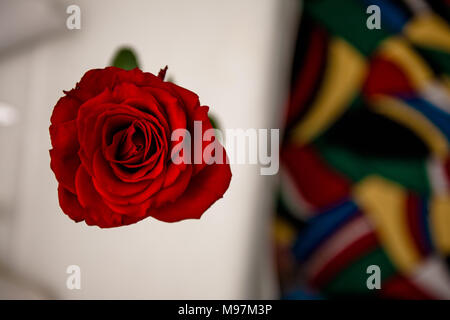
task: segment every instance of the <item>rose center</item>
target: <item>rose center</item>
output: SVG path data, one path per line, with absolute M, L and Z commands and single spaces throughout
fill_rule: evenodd
M 136 120 L 129 126 L 123 134 L 116 156 L 117 156 L 117 160 L 122 161 L 131 160 L 142 161 L 145 157 L 150 156 L 149 151 L 151 151 L 151 147 L 152 143 L 151 134 L 146 126 L 142 121 Z

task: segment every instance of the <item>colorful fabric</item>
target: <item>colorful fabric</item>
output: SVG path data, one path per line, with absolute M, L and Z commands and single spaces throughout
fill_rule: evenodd
M 405 299 L 450 299 L 450 25 L 450 2 L 413 0 L 305 0 L 299 30 L 293 67 L 290 99 L 285 115 L 285 127 L 281 155 L 281 174 L 274 231 L 277 264 L 282 295 L 285 299 L 316 299 L 342 297 L 363 297 Z M 381 10 L 381 29 L 369 30 L 366 26 L 368 5 L 378 5 Z M 366 282 L 369 276 L 366 268 L 371 265 L 380 267 L 381 289 L 368 289 Z

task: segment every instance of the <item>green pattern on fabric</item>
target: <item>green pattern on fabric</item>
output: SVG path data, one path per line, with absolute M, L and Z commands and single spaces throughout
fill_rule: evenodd
M 305 9 L 307 13 L 311 15 L 326 26 L 331 33 L 344 38 L 362 53 L 367 56 L 371 55 L 374 50 L 378 47 L 379 43 L 390 35 L 382 29 L 369 30 L 366 26 L 366 22 L 368 17 L 365 13 L 365 9 L 360 2 L 353 0 L 317 0 L 313 1 L 305 1 Z M 345 15 L 338 14 L 345 11 Z
M 438 72 L 441 73 L 445 74 L 450 75 L 450 53 L 442 51 L 441 51 L 431 48 L 419 47 L 421 48 L 417 48 L 418 51 L 435 66 L 439 68 Z
M 379 266 L 381 271 L 380 273 L 381 283 L 386 279 L 394 275 L 396 272 L 395 266 L 391 262 L 387 255 L 381 247 L 380 247 L 361 257 L 345 268 L 330 282 L 324 287 L 324 291 L 326 294 L 331 296 L 345 294 L 350 294 L 354 295 L 359 294 L 373 294 L 374 290 L 367 289 L 367 280 L 370 275 L 366 271 L 368 266 L 373 265 Z
M 378 174 L 392 181 L 395 181 L 407 188 L 423 195 L 429 195 L 431 190 L 427 174 L 425 159 L 421 159 L 385 158 L 364 155 L 355 153 L 348 149 L 342 147 L 329 145 L 322 138 L 314 143 L 320 151 L 321 155 L 329 165 L 333 167 L 354 181 L 357 182 L 369 175 L 374 174 Z

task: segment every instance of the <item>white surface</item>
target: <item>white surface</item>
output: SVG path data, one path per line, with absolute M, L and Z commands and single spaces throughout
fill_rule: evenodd
M 162 223 L 150 218 L 130 226 L 105 230 L 74 223 L 60 211 L 57 198 L 57 184 L 49 166 L 49 118 L 53 107 L 63 90 L 72 88 L 87 69 L 106 66 L 117 47 L 130 44 L 137 52 L 143 69 L 154 73 L 167 64 L 169 68 L 168 75 L 181 85 L 198 93 L 203 105 L 209 105 L 223 128 L 260 128 L 277 127 L 276 109 L 283 105 L 283 89 L 287 81 L 298 0 L 265 0 L 115 1 L 68 1 L 81 7 L 81 30 L 66 30 L 62 36 L 39 43 L 27 49 L 0 57 L 0 100 L 18 106 L 21 121 L 16 133 L 8 133 L 9 140 L 0 140 L 2 150 L 11 149 L 9 159 L 1 162 L 1 174 L 12 171 L 18 173 L 8 185 L 2 181 L 0 190 L 15 190 L 13 219 L 0 228 L 0 259 L 7 261 L 14 270 L 45 285 L 60 298 L 152 298 L 229 299 L 273 297 L 276 292 L 273 275 L 268 224 L 272 213 L 272 177 L 260 176 L 258 166 L 232 165 L 233 179 L 225 197 L 208 210 L 200 221 L 187 221 L 171 224 Z M 67 290 L 65 269 L 72 264 L 80 265 L 82 274 L 81 290 Z M 64 9 L 60 14 L 67 17 Z
M 57 10 L 60 9 L 55 1 L 18 0 L 2 0 L 0 3 L 0 52 L 10 49 L 12 47 L 19 46 L 27 42 L 32 42 L 32 41 L 56 31 L 64 20 L 64 17 L 57 14 Z

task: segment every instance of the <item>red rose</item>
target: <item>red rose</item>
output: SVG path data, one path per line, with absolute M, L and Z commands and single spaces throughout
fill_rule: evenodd
M 70 218 L 78 222 L 84 220 L 89 225 L 96 225 L 103 228 L 131 224 L 150 216 L 163 221 L 170 222 L 200 217 L 214 202 L 223 196 L 231 181 L 231 172 L 228 164 L 208 164 L 203 160 L 198 164 L 181 163 L 177 165 L 171 161 L 171 151 L 176 142 L 171 140 L 171 133 L 177 129 L 185 129 L 192 133 L 194 121 L 201 121 L 203 132 L 212 128 L 208 115 L 208 107 L 200 105 L 198 96 L 194 93 L 169 82 L 164 82 L 161 78 L 137 69 L 127 71 L 113 67 L 88 71 L 74 89 L 65 93 L 55 106 L 51 119 L 50 134 L 53 148 L 50 152 L 51 167 L 59 184 L 58 191 L 60 207 Z

